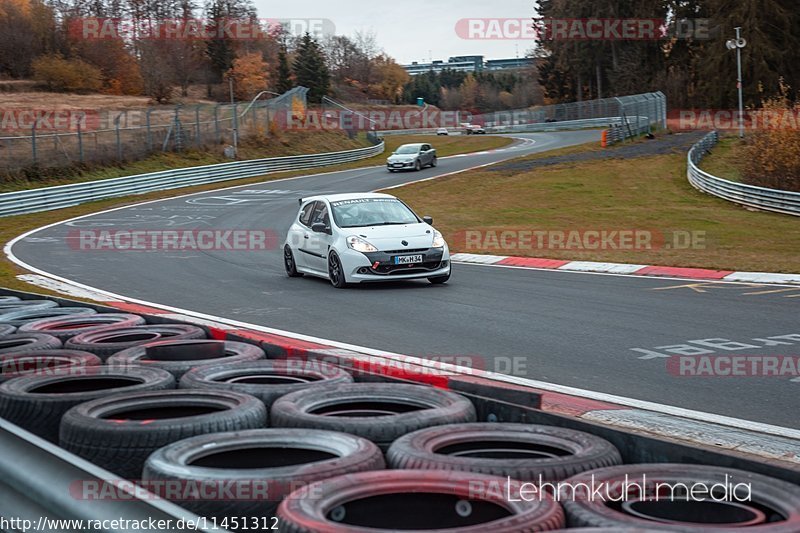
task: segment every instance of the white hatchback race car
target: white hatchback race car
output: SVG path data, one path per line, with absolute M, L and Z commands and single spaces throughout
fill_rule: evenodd
M 449 249 L 441 233 L 432 227 L 432 219 L 428 217 L 420 218 L 402 201 L 390 195 L 376 193 L 317 196 L 300 200 L 300 209 L 288 232 L 284 247 L 284 263 L 287 276 L 297 277 L 307 274 L 328 279 L 338 289 L 350 283 L 356 283 L 427 278 L 433 284 L 447 283 L 451 273 Z

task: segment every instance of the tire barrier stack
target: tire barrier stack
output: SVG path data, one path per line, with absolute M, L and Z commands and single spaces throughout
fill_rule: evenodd
M 210 339 L 205 329 L 191 325 L 151 321 L 137 314 L 109 313 L 75 304 L 60 306 L 54 301 L 0 297 L 0 417 L 124 479 L 129 479 L 196 514 L 227 524 L 227 530 L 276 528 L 288 532 L 360 532 L 445 530 L 455 532 L 602 531 L 627 532 L 672 531 L 705 532 L 727 527 L 760 533 L 800 531 L 800 485 L 736 468 L 665 463 L 625 464 L 624 455 L 608 440 L 590 432 L 542 424 L 481 421 L 476 396 L 419 384 L 366 380 L 327 360 L 267 359 L 263 348 L 251 343 Z M 620 480 L 645 476 L 678 486 L 700 482 L 719 487 L 748 483 L 752 498 L 746 502 L 694 502 L 661 498 L 660 490 L 646 484 L 635 498 Z M 521 498 L 527 484 L 538 482 L 576 487 L 604 481 L 612 490 L 608 501 L 586 498 L 561 498 L 558 490 L 531 498 Z M 218 496 L 224 486 L 232 497 Z

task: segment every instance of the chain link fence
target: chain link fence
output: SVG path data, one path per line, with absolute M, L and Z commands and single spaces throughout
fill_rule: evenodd
M 85 110 L 73 113 L 65 132 L 39 118 L 33 119 L 31 127 L 12 135 L 0 136 L 0 170 L 11 172 L 31 167 L 56 167 L 87 163 L 99 164 L 113 162 L 138 160 L 157 152 L 180 151 L 235 144 L 240 139 L 256 135 L 269 137 L 274 121 L 288 113 L 305 113 L 308 88 L 297 87 L 285 93 L 268 100 L 258 100 L 260 95 L 248 103 L 183 105 L 118 111 L 101 111 Z
M 480 124 L 495 131 L 535 131 L 543 129 L 559 129 L 559 123 L 584 123 L 589 127 L 619 125 L 631 131 L 649 131 L 649 126 L 667 127 L 667 107 L 666 96 L 661 92 L 643 94 L 559 104 L 507 111 L 502 111 L 472 116 L 470 122 L 474 124 Z

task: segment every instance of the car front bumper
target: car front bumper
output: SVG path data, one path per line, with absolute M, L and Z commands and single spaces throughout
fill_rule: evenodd
M 387 169 L 392 170 L 396 170 L 413 169 L 415 166 L 415 161 L 410 161 L 408 162 L 401 162 L 387 163 Z
M 351 283 L 389 281 L 393 280 L 416 279 L 444 276 L 450 272 L 451 265 L 450 261 L 449 250 L 445 248 L 434 248 L 405 251 L 362 253 L 350 249 L 340 254 L 347 281 Z M 393 258 L 399 255 L 423 255 L 423 262 L 409 265 L 402 265 L 394 264 Z

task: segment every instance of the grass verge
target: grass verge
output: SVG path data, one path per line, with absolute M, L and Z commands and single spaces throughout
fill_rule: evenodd
M 437 226 L 448 238 L 454 251 L 576 260 L 601 261 L 749 271 L 800 272 L 800 229 L 795 217 L 762 212 L 752 212 L 731 203 L 698 192 L 688 184 L 685 174 L 685 154 L 677 153 L 615 160 L 611 149 L 607 159 L 540 166 L 523 171 L 485 169 L 406 186 L 392 192 L 435 219 Z M 535 236 L 530 244 L 508 241 L 505 246 L 490 237 L 506 231 L 530 230 L 555 231 L 569 238 L 569 232 L 638 230 L 651 233 L 651 247 L 588 249 L 585 241 L 570 244 L 566 238 L 562 249 L 554 241 L 539 243 Z M 466 241 L 464 231 L 478 231 L 479 240 Z M 597 150 L 593 147 L 581 147 L 569 151 Z M 685 249 L 687 237 L 695 242 Z
M 743 182 L 742 169 L 746 156 L 746 144 L 736 136 L 730 135 L 722 138 L 715 148 L 704 157 L 699 166 L 702 170 L 720 178 L 738 182 Z

